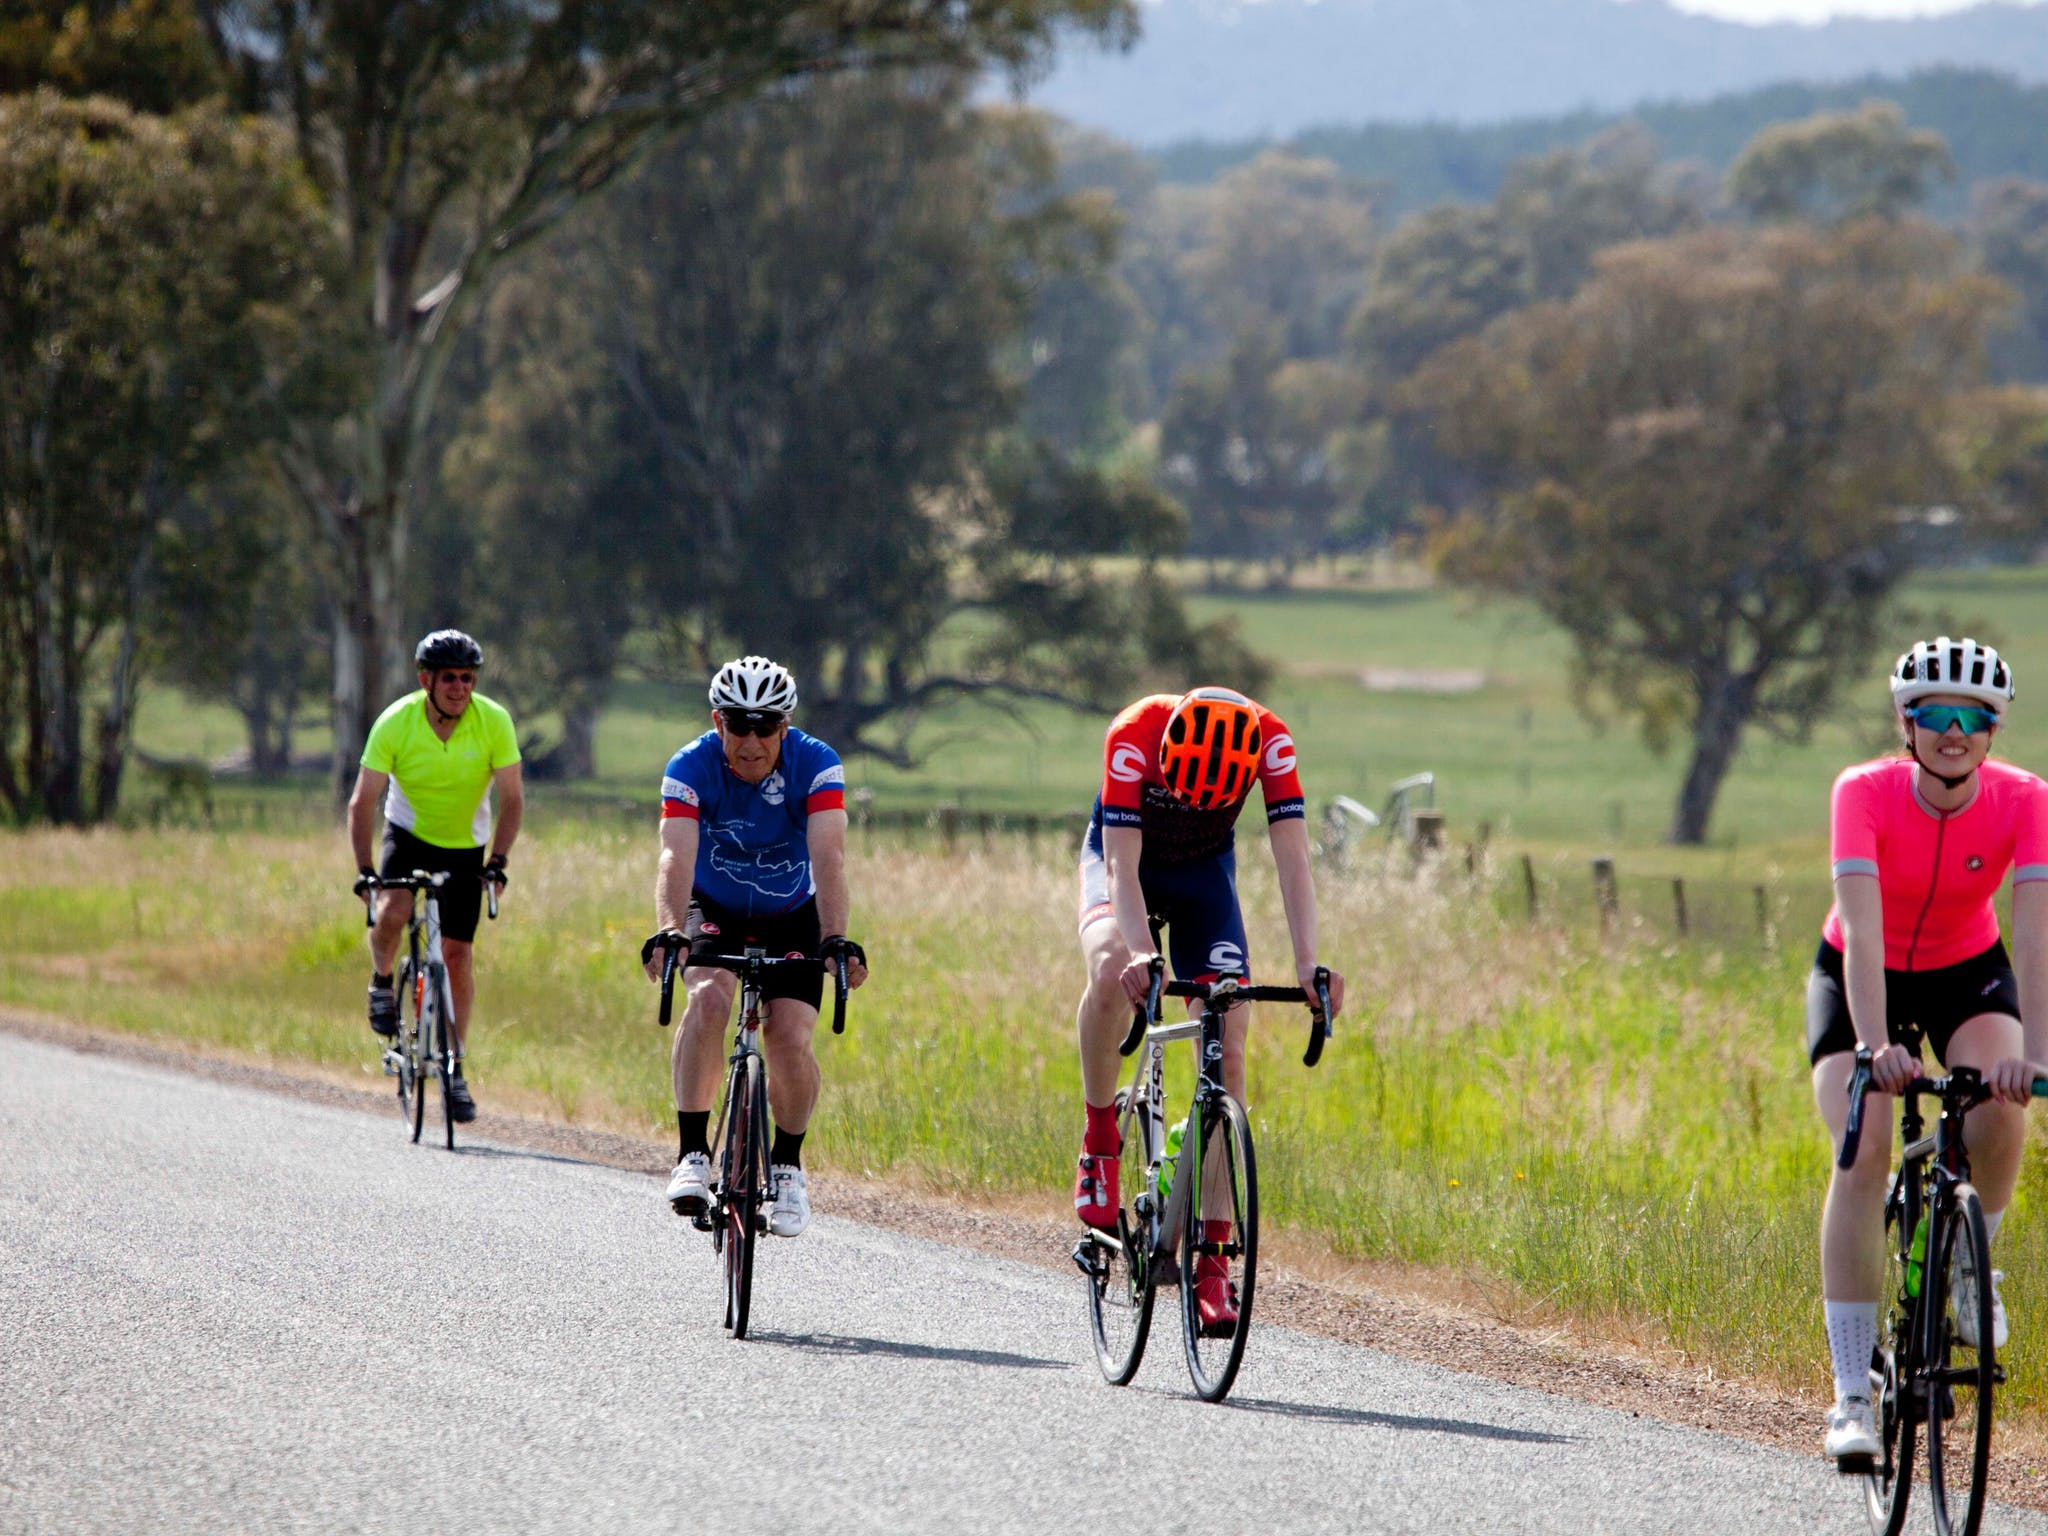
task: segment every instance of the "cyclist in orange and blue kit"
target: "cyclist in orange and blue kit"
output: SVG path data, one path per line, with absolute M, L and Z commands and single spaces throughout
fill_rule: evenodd
M 1225 973 L 1250 976 L 1248 944 L 1235 883 L 1234 826 L 1255 784 L 1262 792 L 1298 978 L 1313 989 L 1317 967 L 1317 909 L 1295 744 L 1284 723 L 1269 710 L 1227 687 L 1203 687 L 1181 696 L 1151 695 L 1117 715 L 1106 734 L 1103 781 L 1081 852 L 1079 934 L 1089 978 L 1077 1015 L 1086 1119 L 1074 1190 L 1075 1208 L 1085 1224 L 1113 1229 L 1119 1204 L 1118 1139 L 1114 1109 L 1120 1045 L 1133 1007 L 1145 1002 L 1154 955 L 1149 918 L 1163 920 L 1173 974 L 1184 980 L 1212 980 Z M 1246 1103 L 1244 1052 L 1250 1012 L 1240 1004 L 1227 1015 L 1222 1078 L 1231 1095 Z M 1227 1323 L 1235 1313 L 1219 1258 L 1214 1273 L 1197 1277 L 1203 1323 Z M 1333 1010 L 1342 1006 L 1342 978 L 1333 971 L 1328 979 Z

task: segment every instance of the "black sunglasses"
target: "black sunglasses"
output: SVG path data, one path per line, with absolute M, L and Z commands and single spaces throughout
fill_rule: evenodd
M 735 735 L 768 738 L 774 736 L 786 723 L 787 717 L 781 712 L 728 709 L 722 709 L 719 713 L 725 729 Z

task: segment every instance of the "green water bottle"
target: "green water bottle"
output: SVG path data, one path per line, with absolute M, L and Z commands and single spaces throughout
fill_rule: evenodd
M 1927 1243 L 1928 1216 L 1923 1212 L 1919 1218 L 1912 1236 L 1905 1267 L 1905 1283 L 1908 1296 L 1917 1298 L 1921 1292 Z
M 1155 1195 L 1162 1208 L 1172 1184 L 1186 1123 L 1185 1119 L 1171 1126 L 1166 1134 L 1164 1153 L 1156 1171 Z

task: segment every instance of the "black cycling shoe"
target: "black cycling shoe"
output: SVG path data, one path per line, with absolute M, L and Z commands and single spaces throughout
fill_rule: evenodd
M 399 1023 L 399 1003 L 395 988 L 372 985 L 368 988 L 368 1015 L 370 1026 L 379 1036 L 393 1037 L 397 1035 Z
M 452 1118 L 456 1123 L 468 1123 L 474 1120 L 477 1112 L 475 1103 L 464 1078 L 458 1074 L 451 1079 L 449 1085 L 449 1101 Z

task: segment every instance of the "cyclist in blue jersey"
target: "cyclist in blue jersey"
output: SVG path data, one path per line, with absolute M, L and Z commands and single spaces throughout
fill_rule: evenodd
M 867 979 L 866 955 L 846 934 L 850 908 L 844 865 L 846 826 L 843 766 L 831 746 L 789 725 L 798 695 L 788 670 L 761 656 L 745 656 L 720 667 L 709 690 L 713 728 L 672 756 L 662 779 L 661 845 L 655 895 L 657 928 L 683 932 L 692 954 L 738 954 L 756 944 L 775 956 L 821 957 L 829 972 L 844 964 L 850 988 Z M 784 1238 L 800 1235 L 811 1217 L 800 1151 L 822 1080 L 812 1044 L 822 992 L 822 978 L 769 980 L 762 1036 L 774 1133 L 770 1153 L 773 1201 L 768 1230 Z M 687 1002 L 671 1058 L 680 1156 L 665 1195 L 679 1215 L 700 1215 L 710 1204 L 709 1116 L 716 1096 L 736 981 L 729 971 L 687 966 Z M 658 950 L 645 968 L 658 981 L 662 961 Z

